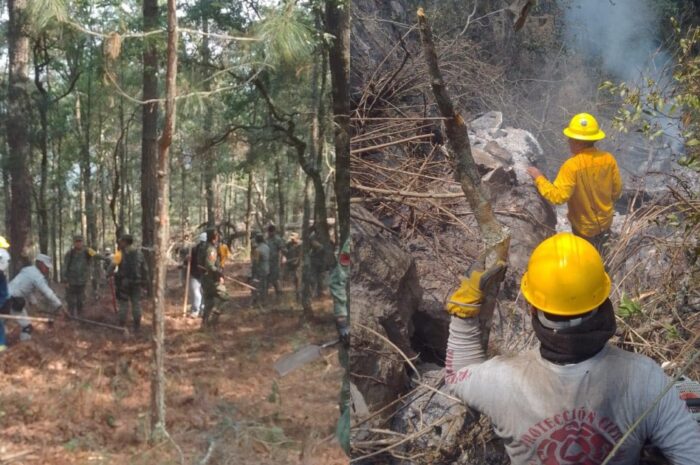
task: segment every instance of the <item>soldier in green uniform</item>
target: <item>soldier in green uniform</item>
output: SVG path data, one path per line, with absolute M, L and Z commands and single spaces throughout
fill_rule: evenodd
M 256 282 L 257 291 L 255 295 L 254 303 L 262 305 L 266 304 L 267 290 L 269 285 L 270 259 L 270 248 L 266 243 L 263 234 L 259 233 L 255 236 L 254 267 L 254 279 Z
M 298 272 L 301 261 L 301 254 L 302 250 L 300 241 L 297 233 L 291 233 L 288 241 L 283 252 L 286 259 L 285 266 L 285 275 L 291 279 L 294 286 L 296 299 L 299 300 L 300 296 L 299 279 Z
M 145 259 L 141 250 L 133 246 L 133 238 L 130 234 L 125 234 L 118 240 L 118 246 L 121 253 L 120 263 L 117 264 L 117 269 L 115 276 L 116 297 L 118 302 L 119 312 L 119 321 L 121 326 L 125 326 L 130 304 L 132 313 L 134 329 L 137 333 L 140 329 L 141 313 L 140 299 L 141 297 L 141 289 L 147 286 L 149 277 L 148 270 Z
M 218 248 L 219 235 L 217 229 L 211 228 L 206 230 L 207 238 L 206 245 L 200 248 L 197 263 L 201 267 L 202 275 L 201 279 L 203 295 L 203 304 L 202 327 L 215 325 L 220 314 L 220 310 L 216 306 L 217 300 L 228 300 L 228 296 L 223 281 L 223 276 Z
M 92 263 L 92 259 L 95 253 L 92 249 L 84 247 L 83 235 L 74 235 L 74 246 L 65 254 L 63 266 L 62 281 L 67 284 L 66 293 L 66 298 L 68 310 L 73 317 L 83 313 L 86 286 L 90 276 L 90 271 Z
M 337 263 L 330 277 L 330 291 L 333 298 L 337 332 L 341 343 L 339 349 L 339 361 L 344 370 L 340 396 L 340 416 L 336 430 L 336 435 L 342 448 L 349 457 L 350 453 L 350 389 L 348 375 L 348 353 L 350 341 L 347 283 L 350 265 L 350 242 L 347 238 L 339 254 Z
M 274 225 L 270 224 L 267 229 L 268 233 L 267 241 L 266 242 L 269 249 L 269 264 L 268 285 L 272 285 L 274 287 L 276 295 L 279 296 L 281 290 L 279 282 L 280 274 L 280 265 L 281 255 L 285 246 L 283 239 L 278 236 L 276 232 L 276 228 Z

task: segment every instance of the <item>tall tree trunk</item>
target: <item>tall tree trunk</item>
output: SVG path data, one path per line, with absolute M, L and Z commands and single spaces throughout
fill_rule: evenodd
M 39 56 L 40 48 L 37 43 L 34 56 L 35 84 L 39 93 L 39 101 L 38 106 L 40 125 L 39 143 L 41 153 L 40 172 L 39 189 L 37 201 L 37 212 L 39 227 L 38 233 L 39 241 L 39 250 L 44 253 L 48 253 L 49 234 L 49 222 L 47 200 L 48 176 L 48 112 L 50 100 L 48 90 L 42 85 L 42 71 L 45 67 L 48 76 L 48 58 Z
M 326 79 L 326 55 L 324 49 L 314 64 L 312 76 L 312 107 L 311 130 L 309 149 L 310 163 L 314 167 L 306 171 L 314 187 L 314 225 L 324 252 L 323 261 L 324 265 L 330 261 L 333 254 L 333 250 L 330 239 L 329 228 L 327 221 L 327 213 L 325 188 L 321 172 L 325 127 L 323 123 L 325 119 L 325 104 L 324 99 Z M 317 27 L 320 27 L 321 20 L 317 17 Z
M 180 181 L 181 187 L 181 194 L 180 217 L 180 223 L 182 230 L 182 235 L 183 239 L 188 230 L 188 218 L 189 220 L 188 210 L 189 206 L 188 206 L 186 201 L 187 197 L 186 195 L 187 175 L 186 156 L 184 151 L 181 151 L 181 177 Z
M 253 177 L 252 168 L 248 173 L 248 177 L 246 193 L 246 200 L 245 223 L 245 250 L 250 251 L 251 245 L 251 227 L 252 205 L 253 183 Z
M 9 232 L 10 251 L 12 256 L 11 269 L 13 273 L 29 262 L 29 250 L 31 239 L 31 194 L 33 187 L 29 167 L 31 159 L 30 133 L 31 115 L 31 101 L 28 94 L 29 82 L 28 74 L 29 42 L 27 0 L 8 0 L 9 23 L 7 36 L 8 40 L 9 65 L 7 102 L 8 114 L 6 126 L 9 149 L 9 171 L 11 178 L 11 217 Z
M 86 235 L 87 244 L 93 246 L 97 239 L 97 226 L 92 177 L 92 162 L 90 150 L 92 141 L 92 121 L 93 91 L 93 73 L 92 69 L 94 62 L 94 51 L 90 48 L 90 59 L 88 63 L 86 102 L 83 108 L 81 98 L 76 99 L 75 115 L 78 133 L 80 137 L 80 162 L 79 160 L 81 179 L 81 232 Z
M 311 208 L 309 194 L 310 178 L 307 176 L 304 186 L 303 205 L 302 228 L 302 254 L 301 293 L 301 301 L 303 314 L 303 318 L 308 320 L 313 316 L 312 302 L 312 285 L 314 281 L 312 274 L 310 235 Z
M 154 270 L 154 256 L 152 252 L 155 236 L 155 223 L 157 196 L 157 165 L 158 147 L 157 134 L 158 112 L 158 103 L 154 101 L 143 105 L 142 122 L 141 192 L 142 214 L 142 243 L 149 268 Z M 158 54 L 156 41 L 151 38 L 146 38 L 143 56 L 143 101 L 149 101 L 158 99 L 158 84 L 157 80 L 158 64 Z M 158 28 L 159 11 L 158 0 L 143 0 L 143 17 L 144 33 Z M 152 281 L 149 286 L 149 294 L 152 295 L 153 289 Z
M 217 205 L 216 172 L 216 160 L 211 147 L 203 154 L 204 168 L 204 182 L 206 202 L 206 210 L 207 214 L 206 221 L 208 227 L 214 227 L 221 218 L 217 218 Z M 208 34 L 209 30 L 209 23 L 207 15 L 203 14 L 201 18 L 201 26 L 204 34 L 200 51 L 204 69 L 204 74 L 209 73 L 209 67 L 211 59 L 211 53 Z M 203 128 L 207 131 L 211 129 L 213 118 L 213 110 L 210 104 L 206 111 Z M 205 92 L 211 90 L 211 79 L 204 79 L 203 88 Z
M 282 172 L 279 160 L 275 160 L 275 171 L 277 184 L 278 206 L 278 228 L 280 236 L 284 236 L 285 224 L 285 200 L 283 180 L 282 176 Z
M 164 319 L 166 292 L 167 251 L 169 240 L 169 152 L 175 128 L 176 110 L 176 102 L 177 48 L 178 44 L 176 8 L 175 0 L 168 0 L 168 38 L 167 53 L 165 121 L 162 135 L 159 142 L 157 189 L 158 198 L 157 205 L 156 237 L 154 278 L 155 282 L 153 328 L 153 368 L 151 390 L 152 401 L 151 406 L 151 422 L 154 426 L 152 440 L 161 440 L 166 434 L 165 376 L 164 363 L 165 356 L 164 343 Z
M 339 244 L 342 247 L 350 232 L 350 107 L 349 82 L 350 60 L 350 19 L 348 2 L 333 0 L 327 0 L 326 5 L 326 25 L 328 33 L 335 37 L 329 51 L 329 60 L 332 88 L 331 92 L 334 117 L 334 137 L 336 162 L 335 187 L 337 207 Z

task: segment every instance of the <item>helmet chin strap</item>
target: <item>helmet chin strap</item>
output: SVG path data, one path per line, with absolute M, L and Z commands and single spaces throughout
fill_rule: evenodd
M 578 326 L 589 319 L 596 315 L 598 311 L 597 307 L 596 309 L 585 315 L 585 316 L 558 321 L 554 321 L 547 318 L 547 314 L 541 310 L 537 310 L 537 317 L 540 323 L 545 327 L 549 329 L 555 330 L 561 330 L 571 328 Z

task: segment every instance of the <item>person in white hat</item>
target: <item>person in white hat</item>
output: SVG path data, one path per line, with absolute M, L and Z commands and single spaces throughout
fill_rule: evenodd
M 49 273 L 53 265 L 51 257 L 44 254 L 38 254 L 35 259 L 35 264 L 24 268 L 9 282 L 9 291 L 11 302 L 11 311 L 12 315 L 28 316 L 25 303 L 30 302 L 34 304 L 37 302 L 37 294 L 40 294 L 48 303 L 52 311 L 56 313 L 63 307 L 62 303 L 53 290 L 49 285 L 48 280 Z M 31 334 L 33 329 L 31 323 L 27 320 L 18 320 L 21 329 L 20 340 L 25 341 L 31 339 Z

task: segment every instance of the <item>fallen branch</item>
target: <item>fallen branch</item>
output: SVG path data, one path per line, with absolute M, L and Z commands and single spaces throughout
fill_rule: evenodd
M 351 154 L 353 155 L 361 153 L 364 153 L 381 149 L 396 145 L 398 145 L 415 140 L 431 138 L 433 137 L 433 133 L 428 133 L 397 140 L 378 145 L 360 148 L 351 150 Z
M 369 187 L 357 184 L 352 184 L 351 188 L 370 193 L 375 193 L 392 196 L 417 198 L 432 199 L 445 199 L 460 198 L 464 197 L 464 193 L 424 193 L 405 191 L 399 191 Z

